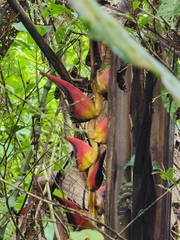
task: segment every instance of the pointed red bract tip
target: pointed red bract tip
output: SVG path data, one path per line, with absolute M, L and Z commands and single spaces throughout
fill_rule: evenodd
M 79 139 L 71 137 L 67 137 L 67 140 L 73 145 L 75 158 L 77 159 L 77 164 L 78 168 L 80 171 L 84 171 L 90 167 L 94 162 L 95 160 L 91 158 L 93 151 L 93 150 L 91 146 L 90 146 L 85 142 Z
M 102 186 L 96 191 L 96 195 L 99 197 L 101 197 L 105 199 L 105 194 L 106 186 Z
M 54 76 L 50 74 L 43 74 L 47 77 L 52 81 L 65 92 L 68 101 L 70 105 L 70 111 L 72 118 L 75 122 L 82 122 L 87 121 L 93 118 L 97 118 L 97 114 L 93 101 L 84 94 L 84 93 L 74 86 L 66 81 L 56 76 Z
M 103 71 L 103 72 L 99 77 L 97 80 L 96 85 L 96 89 L 102 94 L 107 93 L 108 89 L 109 75 L 110 70 L 108 67 L 107 69 Z
M 57 196 L 56 197 L 64 203 L 64 205 L 75 210 L 80 210 L 80 209 L 75 203 L 68 199 L 62 198 L 64 197 Z
M 108 119 L 106 118 L 104 118 L 95 128 L 94 132 L 91 132 L 90 137 L 93 141 L 100 143 L 105 143 L 103 144 L 107 143 L 108 127 Z
M 102 172 L 103 168 L 103 164 L 106 152 L 105 150 L 101 155 L 98 161 L 89 168 L 88 175 L 87 184 L 88 190 L 93 191 L 95 191 L 99 189 L 103 181 L 103 174 Z
M 100 81 L 105 85 L 106 85 L 107 88 L 108 86 L 109 78 L 110 68 L 106 68 L 108 69 L 105 69 L 101 75 L 99 77 Z
M 25 206 L 25 208 L 24 206 L 20 212 L 20 216 L 24 216 L 27 208 L 27 206 Z
M 102 215 L 104 213 L 105 209 L 105 194 L 106 186 L 101 186 L 96 192 L 96 208 L 99 215 Z
M 75 213 L 68 213 L 67 211 L 67 217 L 70 224 L 74 224 L 77 226 L 73 226 L 79 230 L 90 228 L 94 228 L 96 227 L 94 223 L 88 219 L 83 216 L 80 215 Z M 57 200 L 59 200 L 61 204 L 62 204 L 74 210 L 76 210 L 88 216 L 90 216 L 89 212 L 85 211 L 86 210 L 81 210 L 75 203 L 67 199 L 61 198 L 63 197 L 55 196 Z
M 108 126 L 108 118 L 104 118 L 96 127 L 96 130 L 94 130 L 98 133 L 99 137 L 100 140 L 97 142 L 102 143 L 107 143 Z

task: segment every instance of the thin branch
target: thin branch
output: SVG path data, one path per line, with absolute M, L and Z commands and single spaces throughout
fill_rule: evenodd
M 58 204 L 41 197 L 32 193 L 21 188 L 12 183 L 11 183 L 0 177 L 0 181 L 12 187 L 13 187 L 18 190 L 22 193 L 28 194 L 29 196 L 33 196 L 32 197 L 41 201 L 48 204 L 52 204 L 54 206 L 60 206 L 73 213 L 77 214 L 86 218 L 92 221 L 99 223 L 110 231 L 116 235 L 115 239 L 119 238 L 123 240 L 128 240 L 122 236 L 115 231 L 111 228 L 105 224 L 103 223 L 101 223 L 97 220 L 84 214 L 83 213 L 76 210 L 70 208 L 66 206 L 62 205 L 59 202 Z M 51 222 L 53 221 L 51 220 L 50 220 Z M 98 228 L 97 229 L 98 231 Z

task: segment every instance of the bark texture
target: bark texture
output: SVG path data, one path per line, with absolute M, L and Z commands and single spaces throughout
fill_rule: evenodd
M 155 211 L 155 204 L 149 210 L 142 212 L 147 208 L 154 202 L 156 198 L 156 194 L 153 176 L 152 173 L 152 165 L 150 153 L 150 140 L 151 126 L 152 108 L 151 103 L 152 105 L 152 100 L 153 88 L 156 80 L 152 74 L 148 72 L 146 79 L 146 84 L 144 98 L 144 103 L 142 117 L 142 121 L 140 129 L 139 134 L 136 151 L 134 167 L 133 176 L 133 191 L 132 214 L 132 219 L 137 219 L 132 223 L 131 235 L 131 239 L 148 240 L 153 240 L 154 238 Z
M 169 115 L 163 105 L 161 98 L 158 98 L 153 104 L 153 109 L 154 113 L 152 119 L 151 142 L 151 155 L 152 159 L 157 161 L 162 168 L 163 166 L 166 171 L 169 167 L 173 167 L 173 149 L 175 126 L 175 121 L 171 120 Z M 171 204 L 171 193 L 168 194 L 159 201 L 158 201 L 156 210 L 155 229 L 155 240 L 166 240 L 170 239 Z M 161 94 L 161 83 L 162 82 L 158 81 L 154 89 L 153 96 L 157 96 Z M 155 178 L 156 185 L 160 184 L 166 187 L 168 186 L 168 183 L 162 179 L 159 175 L 156 175 Z M 156 186 L 157 197 L 161 196 L 165 191 L 163 188 Z
M 131 154 L 130 125 L 130 120 L 129 116 L 130 108 L 130 91 L 131 73 L 131 69 L 128 69 L 125 76 L 125 80 L 127 85 L 128 90 L 126 93 L 119 89 L 117 83 L 117 70 L 119 69 L 120 65 L 118 58 L 112 52 L 111 56 L 110 71 L 110 82 L 108 92 L 108 132 L 107 155 L 107 175 L 106 184 L 107 188 L 106 192 L 105 221 L 108 226 L 112 228 L 116 231 L 120 231 L 120 220 L 118 219 L 117 210 L 118 197 L 123 181 L 130 181 L 130 172 L 122 172 L 122 168 L 130 159 Z M 125 216 L 122 227 L 125 226 L 127 222 L 127 218 Z M 122 235 L 128 236 L 128 232 L 126 232 Z M 114 235 L 110 232 L 107 233 L 112 236 Z

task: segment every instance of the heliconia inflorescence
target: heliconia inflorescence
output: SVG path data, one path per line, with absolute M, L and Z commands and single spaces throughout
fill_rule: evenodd
M 107 93 L 109 77 L 109 67 L 99 76 L 97 72 L 95 78 L 91 84 L 91 88 L 94 95 L 94 99 L 92 100 L 85 94 L 76 87 L 70 83 L 56 76 L 46 73 L 41 73 L 48 78 L 58 86 L 65 93 L 67 100 L 69 104 L 70 114 L 73 122 L 84 122 L 89 121 L 87 128 L 87 133 L 91 146 L 87 143 L 79 139 L 69 136 L 65 138 L 72 144 L 74 150 L 73 154 L 77 164 L 78 170 L 87 172 L 87 188 L 89 192 L 88 201 L 89 212 L 83 211 L 86 215 L 90 214 L 91 216 L 95 217 L 97 216 L 97 212 L 101 213 L 105 210 L 100 209 L 102 204 L 104 206 L 104 202 L 100 192 L 104 192 L 106 190 L 102 187 L 103 191 L 100 191 L 103 180 L 103 163 L 105 158 L 106 150 L 99 156 L 99 144 L 103 144 L 107 143 L 107 138 L 108 120 L 106 116 L 100 123 L 98 118 L 102 110 L 103 103 L 103 99 L 102 95 Z M 67 211 L 67 216 L 69 223 L 73 224 L 76 228 L 83 229 L 87 227 L 94 228 L 95 224 L 90 221 L 82 216 L 75 213 L 68 213 Z M 58 201 L 62 204 L 70 208 L 80 211 L 80 208 L 73 202 L 68 199 L 63 198 L 58 196 L 55 196 Z
M 71 137 L 67 137 L 67 139 L 72 145 L 74 149 L 74 156 L 77 161 L 77 165 L 79 170 L 81 171 L 85 171 L 86 170 L 93 164 L 97 161 L 98 155 L 98 146 L 96 143 L 96 148 L 93 148 L 85 142 L 79 139 Z
M 95 102 L 95 103 L 81 91 L 76 87 L 68 82 L 56 76 L 45 73 L 42 74 L 46 76 L 47 77 L 59 87 L 63 90 L 66 95 L 68 102 L 70 105 L 70 113 L 73 121 L 76 122 L 85 122 L 89 120 L 97 117 L 100 113 L 102 108 L 101 103 L 99 104 L 98 102 L 102 101 L 100 100 L 102 99 L 96 98 L 95 101 L 98 101 L 97 103 Z

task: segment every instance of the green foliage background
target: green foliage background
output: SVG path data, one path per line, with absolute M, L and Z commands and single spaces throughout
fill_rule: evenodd
M 5 239 L 9 239 L 11 234 L 15 231 L 14 223 L 10 219 L 12 212 L 11 207 L 16 211 L 20 210 L 26 195 L 25 193 L 30 187 L 32 183 L 31 180 L 35 174 L 44 175 L 45 168 L 48 175 L 60 168 L 69 156 L 69 151 L 65 139 L 66 134 L 73 134 L 73 130 L 67 112 L 68 111 L 67 104 L 62 96 L 60 101 L 55 99 L 54 95 L 55 89 L 55 85 L 53 85 L 39 74 L 40 71 L 55 73 L 26 29 L 21 23 L 14 23 L 13 27 L 19 31 L 18 35 L 5 56 L 0 63 L 1 76 L 0 87 L 1 96 L 0 97 L 1 102 L 0 109 L 1 114 L 0 127 L 0 161 L 1 165 L 0 172 L 0 178 L 6 182 L 0 181 L 1 194 L 0 203 L 0 218 L 3 223 L 8 223 L 6 230 L 2 228 L 0 234 Z M 49 41 L 51 46 L 63 60 L 68 70 L 77 64 L 79 72 L 82 76 L 88 76 L 89 70 L 85 67 L 84 60 L 88 50 L 88 39 L 86 36 L 86 30 L 76 14 L 73 15 L 70 10 L 60 5 L 55 4 L 54 1 L 49 1 L 41 17 L 58 17 L 60 21 L 56 23 L 56 31 L 50 36 Z M 44 36 L 52 29 L 52 25 L 44 26 L 41 19 L 37 28 L 40 34 Z M 14 185 L 25 190 L 19 194 Z M 42 5 L 35 5 L 31 10 L 36 7 L 42 7 Z M 44 167 L 40 163 L 43 158 Z M 79 51 L 83 48 L 83 52 Z

